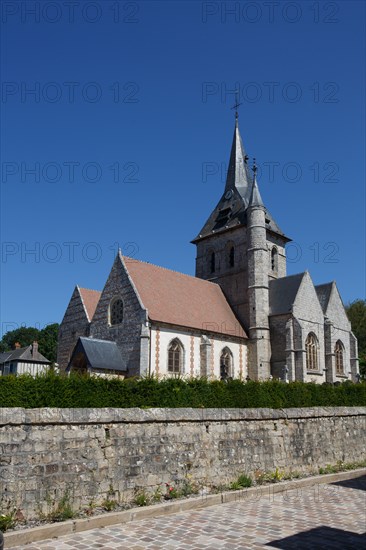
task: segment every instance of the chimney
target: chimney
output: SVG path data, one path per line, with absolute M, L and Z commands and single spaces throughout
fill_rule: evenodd
M 18 349 L 22 347 L 21 346 L 19 342 L 16 342 L 14 345 L 14 349 Z
M 38 353 L 38 342 L 36 341 L 33 342 L 32 352 L 32 356 L 35 357 Z

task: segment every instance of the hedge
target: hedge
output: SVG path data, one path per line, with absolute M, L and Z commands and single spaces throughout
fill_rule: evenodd
M 36 408 L 49 407 L 72 408 L 99 408 L 106 407 L 123 408 L 136 407 L 143 408 L 150 407 L 177 408 L 181 407 L 228 408 L 255 408 L 259 407 L 278 408 L 324 406 L 366 406 L 366 383 L 354 384 L 350 382 L 335 385 L 296 382 L 286 383 L 274 380 L 262 382 L 233 380 L 227 382 L 219 381 L 209 381 L 203 378 L 184 380 L 180 378 L 167 378 L 159 381 L 152 377 L 137 379 L 110 379 L 82 376 L 74 374 L 68 377 L 49 373 L 32 377 L 28 375 L 14 376 L 0 376 L 0 407 L 13 407 Z

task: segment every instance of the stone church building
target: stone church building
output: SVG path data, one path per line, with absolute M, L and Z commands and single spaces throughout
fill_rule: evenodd
M 288 381 L 333 382 L 358 379 L 357 340 L 353 334 L 335 281 L 315 286 L 308 272 L 286 276 L 286 245 L 290 240 L 279 227 L 263 203 L 256 180 L 256 166 L 251 169 L 240 137 L 237 114 L 225 188 L 218 203 L 201 230 L 192 242 L 197 248 L 195 277 L 183 274 L 118 254 L 103 290 L 99 291 L 76 287 L 73 293 L 60 327 L 58 350 L 58 362 L 61 369 L 87 371 L 102 375 L 107 373 L 129 377 L 150 374 L 160 375 L 207 376 L 211 379 L 260 379 L 277 378 Z

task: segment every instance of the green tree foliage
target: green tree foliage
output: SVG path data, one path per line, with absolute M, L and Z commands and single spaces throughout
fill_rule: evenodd
M 56 362 L 57 350 L 57 344 L 59 325 L 58 323 L 54 323 L 46 326 L 45 328 L 40 331 L 38 342 L 39 344 L 39 352 L 52 362 Z
M 360 373 L 366 378 L 366 300 L 359 299 L 354 301 L 346 306 L 346 310 L 347 314 L 352 326 L 352 330 L 357 338 L 358 340 L 358 348 L 360 363 Z
M 37 341 L 39 345 L 39 352 L 52 362 L 56 362 L 57 344 L 57 338 L 59 326 L 57 322 L 46 326 L 44 329 L 40 330 L 34 327 L 21 327 L 12 331 L 10 331 L 5 334 L 0 342 L 0 352 L 13 350 L 17 341 L 22 348 L 28 346 L 35 341 Z
M 7 332 L 3 337 L 0 343 L 1 351 L 6 351 L 13 350 L 17 342 L 23 347 L 30 345 L 34 341 L 38 339 L 40 331 L 33 327 L 20 327 L 20 328 Z

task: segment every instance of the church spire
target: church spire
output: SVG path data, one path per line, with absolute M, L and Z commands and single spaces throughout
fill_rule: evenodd
M 239 129 L 238 118 L 238 111 L 236 109 L 235 119 L 235 124 L 234 133 L 230 156 L 225 188 L 225 192 L 236 189 L 244 200 L 245 206 L 248 204 L 250 191 L 252 184 L 249 168 L 247 163 L 248 159 L 242 141 Z M 239 105 L 237 102 L 234 107 L 237 109 Z
M 252 166 L 253 174 L 253 181 L 251 193 L 249 201 L 248 207 L 264 207 L 264 206 L 259 190 L 257 183 L 256 177 L 257 169 L 256 160 L 257 159 L 253 158 L 253 168 Z

